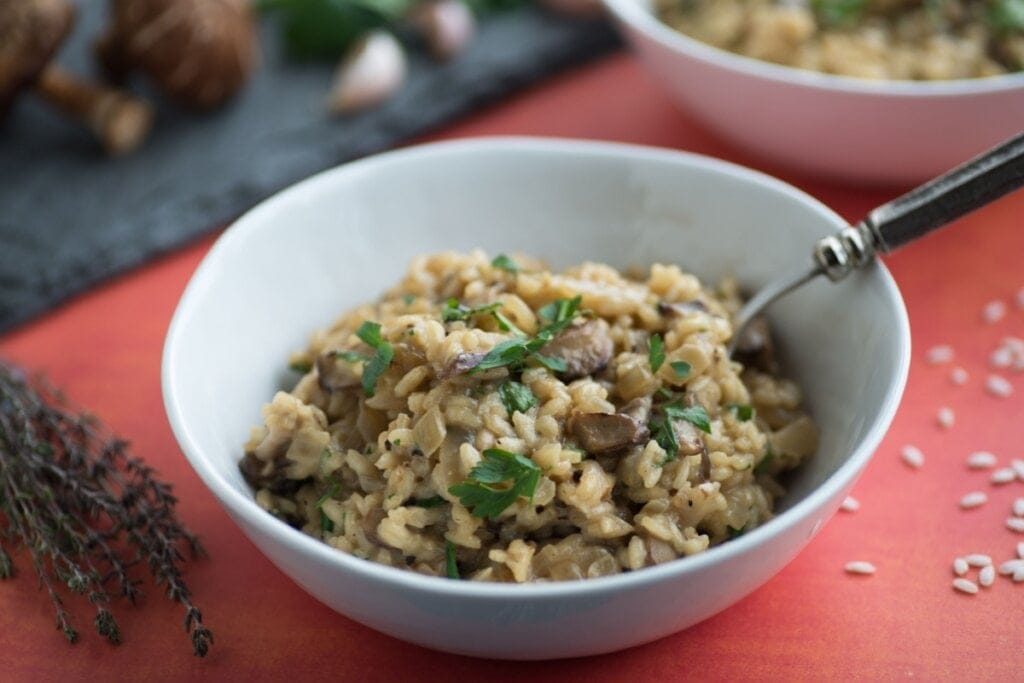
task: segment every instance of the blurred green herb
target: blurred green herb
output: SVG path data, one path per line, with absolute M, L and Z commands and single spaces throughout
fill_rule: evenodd
M 499 386 L 498 391 L 500 397 L 508 412 L 510 419 L 515 412 L 525 413 L 530 408 L 537 404 L 538 400 L 529 387 L 512 380 L 507 380 Z
M 649 361 L 652 372 L 656 373 L 665 362 L 664 343 L 662 337 L 657 333 L 651 336 L 649 344 Z
M 828 27 L 849 27 L 861 19 L 867 6 L 867 0 L 811 0 L 811 6 L 819 20 Z
M 295 372 L 304 374 L 309 372 L 312 368 L 312 364 L 308 361 L 303 360 L 301 361 L 295 361 L 289 364 L 289 369 Z
M 379 323 L 368 321 L 364 321 L 358 330 L 356 334 L 362 341 L 375 350 L 375 354 L 363 368 L 362 383 L 365 396 L 370 397 L 374 395 L 377 381 L 382 373 L 387 370 L 393 360 L 394 352 L 392 345 L 388 342 L 383 340 L 381 333 L 381 327 Z
M 528 357 L 535 356 L 541 364 L 555 371 L 565 371 L 566 363 L 561 359 L 541 355 L 537 352 L 580 315 L 579 307 L 581 302 L 581 296 L 571 299 L 559 299 L 544 306 L 538 312 L 542 319 L 549 320 L 548 324 L 539 330 L 535 338 L 517 338 L 504 341 L 495 346 L 470 372 L 478 372 L 499 367 L 509 366 L 515 368 L 521 366 Z
M 988 10 L 987 17 L 989 24 L 998 31 L 1005 32 L 1024 31 L 1024 0 L 991 0 Z
M 678 379 L 682 379 L 688 376 L 692 369 L 690 364 L 684 361 L 672 361 L 670 365 L 675 375 Z
M 742 422 L 749 421 L 754 415 L 754 410 L 752 406 L 745 404 L 729 403 L 725 407 L 736 416 L 738 420 Z
M 446 301 L 445 306 L 441 313 L 442 322 L 467 321 L 475 315 L 490 312 L 494 312 L 503 305 L 499 302 L 475 307 L 469 307 L 459 303 L 457 299 L 451 298 Z
M 491 265 L 494 267 L 514 274 L 518 272 L 518 267 L 514 260 L 504 254 L 500 254 L 492 260 Z
M 456 558 L 456 546 L 450 541 L 446 540 L 445 544 L 446 574 L 449 579 L 457 580 L 461 578 L 458 570 Z
M 436 507 L 445 503 L 445 499 L 440 496 L 431 496 L 433 497 L 418 500 L 414 499 L 409 501 L 408 506 L 427 508 L 431 508 Z

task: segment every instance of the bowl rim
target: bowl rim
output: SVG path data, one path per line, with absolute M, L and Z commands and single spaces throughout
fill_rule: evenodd
M 756 183 L 810 205 L 838 229 L 847 224 L 839 215 L 810 195 L 772 176 L 729 162 L 689 152 L 622 143 L 539 137 L 495 136 L 435 142 L 386 152 L 325 170 L 272 195 L 235 220 L 216 241 L 192 275 L 175 309 L 164 343 L 161 368 L 162 393 L 167 416 L 179 446 L 197 474 L 247 536 L 251 535 L 248 526 L 273 539 L 289 551 L 358 575 L 364 580 L 455 598 L 535 600 L 556 596 L 576 597 L 640 587 L 663 582 L 727 561 L 796 526 L 804 517 L 824 507 L 828 500 L 853 484 L 889 428 L 900 401 L 910 366 L 910 330 L 905 306 L 895 281 L 880 261 L 867 271 L 879 278 L 897 320 L 896 338 L 897 370 L 881 402 L 879 415 L 858 445 L 838 468 L 808 495 L 761 526 L 740 537 L 693 556 L 636 571 L 583 580 L 544 583 L 504 584 L 453 580 L 421 574 L 368 561 L 333 548 L 270 515 L 256 504 L 255 497 L 236 490 L 209 460 L 185 420 L 177 389 L 180 376 L 178 350 L 192 313 L 208 290 L 221 254 L 232 248 L 261 224 L 264 212 L 274 213 L 274 205 L 315 193 L 341 179 L 398 164 L 421 162 L 439 155 L 482 155 L 595 156 L 647 163 L 665 161 L 700 170 L 721 173 Z M 830 514 L 826 513 L 815 527 L 815 532 Z
M 830 74 L 778 64 L 731 52 L 697 40 L 670 27 L 641 5 L 638 0 L 601 0 L 608 11 L 621 22 L 639 31 L 662 46 L 706 63 L 765 80 L 841 93 L 914 98 L 920 97 L 963 96 L 1019 90 L 1024 91 L 1024 71 L 984 77 L 930 81 L 867 79 L 844 75 Z

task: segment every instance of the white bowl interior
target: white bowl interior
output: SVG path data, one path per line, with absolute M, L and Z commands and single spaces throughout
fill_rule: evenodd
M 237 519 L 246 519 L 247 530 L 284 526 L 257 507 L 236 466 L 250 427 L 260 422 L 260 408 L 276 390 L 295 380 L 286 368 L 287 353 L 303 347 L 310 332 L 331 322 L 344 309 L 374 298 L 397 280 L 413 256 L 427 252 L 484 248 L 491 253 L 520 251 L 542 256 L 557 268 L 592 259 L 621 267 L 672 261 L 708 280 L 735 273 L 746 286 L 757 287 L 784 268 L 806 264 L 813 240 L 844 225 L 835 213 L 790 186 L 736 166 L 686 154 L 608 144 L 506 139 L 445 143 L 383 155 L 321 174 L 263 203 L 229 228 L 200 266 L 175 315 L 165 351 L 165 399 L 176 434 L 199 473 Z M 905 314 L 896 287 L 880 265 L 837 285 L 815 282 L 772 308 L 770 314 L 784 353 L 786 371 L 799 382 L 822 435 L 820 451 L 793 480 L 781 509 L 790 508 L 821 486 L 857 452 L 860 461 L 838 486 L 848 486 L 878 441 L 900 395 L 909 352 Z

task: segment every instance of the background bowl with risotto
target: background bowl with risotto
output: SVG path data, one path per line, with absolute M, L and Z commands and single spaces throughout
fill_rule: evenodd
M 814 239 L 844 226 L 838 215 L 789 185 L 734 165 L 688 154 L 612 144 L 522 139 L 478 139 L 388 153 L 320 174 L 271 198 L 238 220 L 211 249 L 186 289 L 167 334 L 162 377 L 166 409 L 177 439 L 193 467 L 247 536 L 286 574 L 328 606 L 372 628 L 427 647 L 474 656 L 532 659 L 590 655 L 642 644 L 687 627 L 727 607 L 758 587 L 791 560 L 837 508 L 886 431 L 902 393 L 909 360 L 909 331 L 900 295 L 884 266 L 876 265 L 838 285 L 815 282 L 770 310 L 782 374 L 793 379 L 819 435 L 816 451 L 781 481 L 786 491 L 738 537 L 724 541 L 708 521 L 709 548 L 696 536 L 641 547 L 632 554 L 600 536 L 641 521 L 627 505 L 619 521 L 572 517 L 545 527 L 546 536 L 583 530 L 559 548 L 560 564 L 516 562 L 511 549 L 546 545 L 510 521 L 530 522 L 527 489 L 540 516 L 553 497 L 622 472 L 581 418 L 541 420 L 528 395 L 508 393 L 508 364 L 456 378 L 417 362 L 417 354 L 445 353 L 448 342 L 492 348 L 500 339 L 521 346 L 489 311 L 467 313 L 475 302 L 428 301 L 448 285 L 427 254 L 454 251 L 453 272 L 480 269 L 481 281 L 500 284 L 513 276 L 478 253 L 533 254 L 545 264 L 520 257 L 519 294 L 529 303 L 532 277 L 558 290 L 560 305 L 532 309 L 507 296 L 500 311 L 531 340 L 558 326 L 549 354 L 557 357 L 561 332 L 609 334 L 623 386 L 650 383 L 654 343 L 631 355 L 622 340 L 660 323 L 641 314 L 580 316 L 562 290 L 605 282 L 601 300 L 584 291 L 583 303 L 614 306 L 619 285 L 611 269 L 648 273 L 646 283 L 623 293 L 696 286 L 672 270 L 673 265 L 711 285 L 730 275 L 753 289 L 781 269 L 805 262 Z M 521 403 L 517 426 L 536 417 L 536 433 L 566 431 L 596 452 L 588 457 L 548 446 L 521 459 L 484 454 L 494 476 L 475 482 L 456 464 L 432 490 L 427 479 L 391 490 L 379 475 L 391 465 L 444 456 L 409 449 L 408 438 L 431 440 L 398 412 L 433 414 L 427 386 L 458 402 L 439 424 L 465 441 L 475 412 L 500 436 L 510 404 Z M 596 366 L 574 372 L 529 356 L 514 372 L 540 403 L 563 391 L 594 413 L 613 411 L 600 387 L 613 385 Z M 695 376 L 692 396 L 706 408 L 710 423 L 689 436 L 728 451 L 727 429 L 753 448 L 763 445 L 744 409 L 723 410 L 717 388 Z M 325 457 L 291 483 L 277 476 L 273 430 L 318 422 L 300 438 L 329 445 Z M 654 398 L 654 409 L 626 437 L 663 466 L 666 436 L 657 423 L 696 406 L 679 402 L 670 412 Z M 448 577 L 438 554 L 442 535 L 407 545 L 418 524 L 439 515 L 461 516 L 444 536 L 458 546 Z M 684 348 L 666 332 L 660 382 L 685 386 Z M 667 467 L 692 459 L 694 477 L 721 477 L 728 464 L 752 464 L 716 451 L 703 474 L 699 447 Z M 289 357 L 325 347 L 333 352 L 302 379 L 287 367 Z M 376 405 L 384 413 L 394 401 L 394 422 L 346 418 L 344 406 Z M 558 271 L 585 262 L 606 263 L 573 280 L 544 280 L 543 268 Z M 508 490 L 495 469 L 532 484 L 495 507 L 487 497 Z M 337 467 L 345 456 L 344 492 L 316 478 L 316 467 Z M 472 552 L 472 534 L 505 548 L 496 554 Z M 385 296 L 380 308 L 367 307 L 400 282 L 417 296 Z M 470 520 L 466 510 L 483 511 L 482 501 L 492 508 L 485 528 Z M 263 432 L 249 429 L 262 423 L 261 410 L 280 390 Z M 321 434 L 322 414 L 332 414 L 337 433 Z M 464 442 L 458 452 L 479 466 L 480 454 Z M 530 438 L 493 443 L 519 452 Z M 368 368 L 379 354 L 382 369 L 367 386 Z M 320 332 L 345 312 L 335 338 Z M 736 378 L 723 376 L 716 383 L 741 394 Z M 432 340 L 401 339 L 404 325 Z M 407 502 L 396 508 L 380 492 L 397 493 Z M 460 292 L 466 300 L 479 290 L 470 280 Z M 320 373 L 339 393 L 324 396 Z M 651 519 L 650 532 L 657 536 L 667 522 Z M 302 452 L 292 431 L 288 456 Z M 350 533 L 346 514 L 363 518 Z M 707 372 L 694 355 L 689 372 Z M 722 312 L 711 298 L 706 313 Z
M 929 2 L 834 2 L 790 3 L 773 0 L 604 0 L 620 31 L 653 76 L 679 104 L 717 132 L 762 158 L 806 172 L 859 183 L 916 183 L 935 176 L 1021 130 L 1024 111 L 1024 26 L 1019 3 L 992 0 Z

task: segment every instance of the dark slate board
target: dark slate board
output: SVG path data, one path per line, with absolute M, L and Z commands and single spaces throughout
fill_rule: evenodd
M 126 159 L 104 158 L 87 133 L 65 121 L 31 96 L 21 98 L 0 130 L 0 331 L 8 329 L 102 280 L 212 230 L 275 191 L 317 171 L 392 146 L 563 68 L 608 51 L 619 44 L 606 23 L 563 20 L 531 7 L 487 17 L 471 47 L 450 64 L 439 65 L 413 53 L 409 78 L 400 93 L 381 107 L 350 119 L 327 119 L 322 108 L 332 69 L 330 64 L 294 64 L 284 59 L 272 25 L 263 25 L 262 67 L 238 99 L 226 108 L 205 116 L 185 113 L 162 101 L 152 135 L 141 150 Z M 81 3 L 79 23 L 58 61 L 78 73 L 92 73 L 89 43 L 104 21 L 103 2 Z

